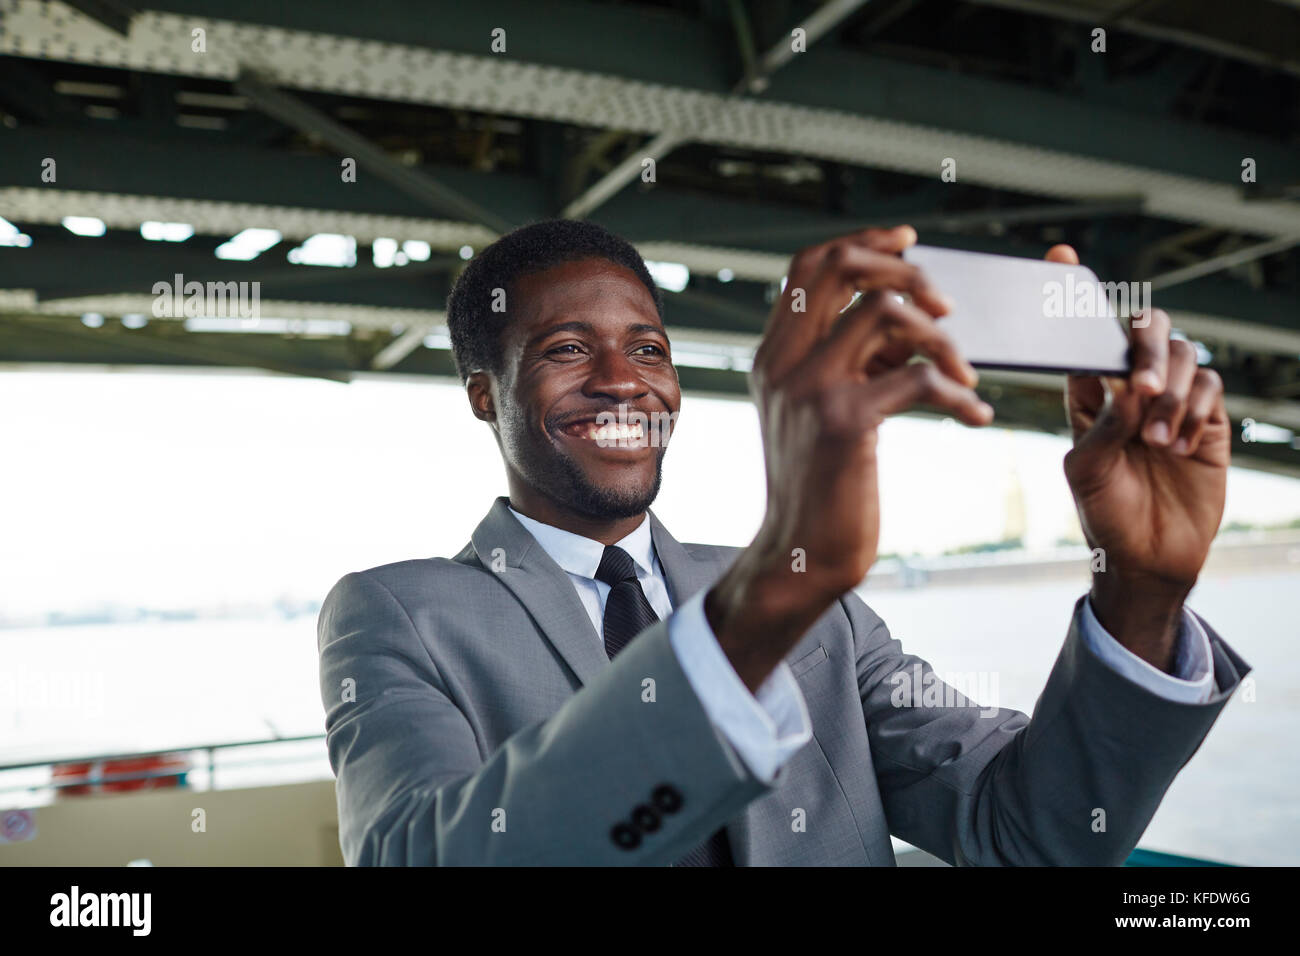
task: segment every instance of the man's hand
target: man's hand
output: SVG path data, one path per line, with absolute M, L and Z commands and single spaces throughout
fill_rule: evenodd
M 757 537 L 705 599 L 706 616 L 724 652 L 751 692 L 756 689 L 814 621 L 842 595 L 859 584 L 875 561 L 879 530 L 876 450 L 877 428 L 884 418 L 924 402 L 970 425 L 987 425 L 994 413 L 972 390 L 978 377 L 934 319 L 948 311 L 948 303 L 919 269 L 897 255 L 916 240 L 916 231 L 906 225 L 891 230 L 868 230 L 803 250 L 792 261 L 785 290 L 771 313 L 750 377 L 763 435 L 767 480 L 767 512 Z M 930 363 L 909 362 L 917 354 L 931 359 Z M 863 295 L 847 309 L 856 291 Z M 898 300 L 906 292 L 912 304 Z
M 1170 339 L 1170 320 L 1162 310 L 1148 308 L 1132 324 L 1133 365 L 1128 379 L 1070 376 L 1065 403 L 1075 443 L 1065 459 L 1065 471 L 1089 546 L 1103 551 L 1105 571 L 1094 571 L 1091 601 L 1099 622 L 1125 647 L 1165 672 L 1171 671 L 1181 607 L 1204 563 L 1223 514 L 1231 442 L 1221 380 L 1214 371 L 1197 367 L 1195 349 L 1187 342 Z M 1055 246 L 1046 257 L 1054 262 L 1077 263 L 1079 258 L 1069 246 Z

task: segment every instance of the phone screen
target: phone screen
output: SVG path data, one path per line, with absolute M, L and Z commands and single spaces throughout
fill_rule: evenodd
M 1085 266 L 916 245 L 902 252 L 905 260 L 922 268 L 932 283 L 956 302 L 953 310 L 939 321 L 968 361 L 977 367 L 1126 376 L 1130 368 L 1128 335 L 1116 315 L 1129 315 L 1150 304 L 1140 283 L 1103 283 Z

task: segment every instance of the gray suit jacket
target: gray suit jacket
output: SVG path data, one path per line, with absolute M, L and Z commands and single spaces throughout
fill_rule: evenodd
M 1210 703 L 1191 705 L 1165 701 L 1116 673 L 1086 648 L 1075 616 L 1032 718 L 1004 708 L 992 716 L 973 706 L 897 706 L 893 673 L 930 675 L 929 665 L 905 653 L 878 616 L 854 594 L 846 595 L 821 617 L 787 658 L 809 707 L 814 737 L 784 765 L 772 786 L 753 777 L 707 716 L 672 651 L 664 621 L 643 632 L 611 663 L 570 580 L 499 500 L 455 559 L 412 560 L 347 575 L 329 593 L 319 619 L 320 674 L 330 760 L 337 778 L 341 848 L 349 865 L 669 864 L 724 825 L 738 865 L 894 865 L 891 833 L 953 864 L 1120 864 L 1135 846 L 1171 782 L 1201 742 L 1248 667 L 1209 627 L 1217 686 Z M 652 535 L 675 608 L 723 574 L 738 550 L 678 543 L 651 514 Z M 644 679 L 654 679 L 653 702 L 643 697 Z

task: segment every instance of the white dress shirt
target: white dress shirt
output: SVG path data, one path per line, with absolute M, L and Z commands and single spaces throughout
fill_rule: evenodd
M 805 700 L 787 664 L 782 662 L 752 695 L 721 649 L 707 621 L 703 605 L 706 590 L 695 594 L 674 612 L 666 585 L 666 578 L 654 548 L 648 515 L 634 531 L 615 544 L 633 558 L 639 583 L 654 611 L 667 623 L 670 643 L 688 680 L 710 718 L 756 778 L 773 783 L 782 765 L 812 738 L 812 727 Z M 1086 599 L 1081 614 L 1082 634 L 1091 651 L 1125 677 L 1166 699 L 1189 703 L 1205 702 L 1213 692 L 1211 657 L 1208 636 L 1195 618 L 1184 609 L 1176 653 L 1175 676 L 1163 673 L 1122 646 L 1102 628 Z M 605 548 L 602 543 L 529 518 L 510 508 L 511 512 L 549 555 L 568 574 L 603 646 L 603 609 L 611 586 L 594 578 Z

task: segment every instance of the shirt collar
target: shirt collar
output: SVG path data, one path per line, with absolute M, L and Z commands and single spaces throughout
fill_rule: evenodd
M 533 536 L 552 559 L 566 572 L 591 579 L 595 578 L 605 547 L 602 543 L 538 521 L 521 514 L 511 507 L 510 511 Z M 647 515 L 635 530 L 617 542 L 616 546 L 626 551 L 643 573 L 654 574 L 654 550 L 650 524 Z

